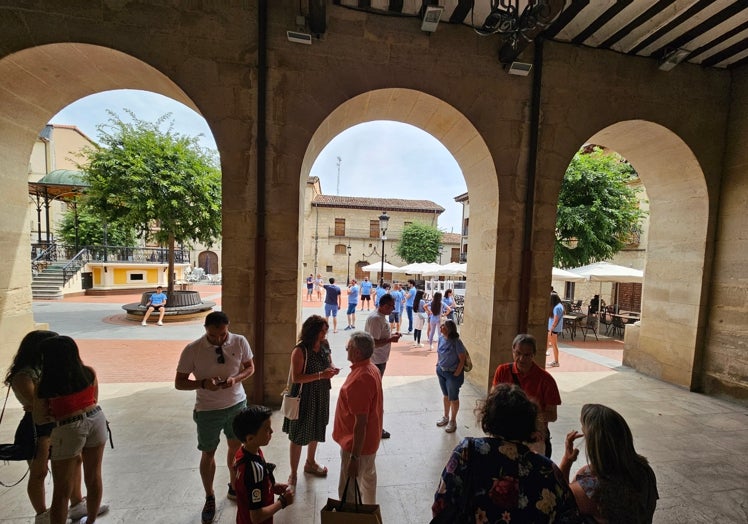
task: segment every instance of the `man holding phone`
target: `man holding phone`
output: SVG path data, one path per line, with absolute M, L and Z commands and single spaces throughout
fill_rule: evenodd
M 198 449 L 202 452 L 199 469 L 205 493 L 205 503 L 202 513 L 202 524 L 210 524 L 214 521 L 216 508 L 213 484 L 216 469 L 215 452 L 220 442 L 220 432 L 224 432 L 228 443 L 227 463 L 230 480 L 227 497 L 234 501 L 236 497 L 232 469 L 234 457 L 241 444 L 234 434 L 232 424 L 234 416 L 246 406 L 246 393 L 241 383 L 254 373 L 253 354 L 246 337 L 228 332 L 229 319 L 224 312 L 212 312 L 205 317 L 205 335 L 185 347 L 180 357 L 175 378 L 176 390 L 196 390 L 196 403 L 192 415 L 197 427 Z
M 374 349 L 371 357 L 371 361 L 379 370 L 381 375 L 383 376 L 390 353 L 392 342 L 397 343 L 400 339 L 402 335 L 399 333 L 391 334 L 389 319 L 389 315 L 393 312 L 395 305 L 395 298 L 389 294 L 384 294 L 379 300 L 379 304 L 375 312 L 367 318 L 365 330 L 374 340 Z M 390 438 L 390 433 L 382 428 L 382 439 Z

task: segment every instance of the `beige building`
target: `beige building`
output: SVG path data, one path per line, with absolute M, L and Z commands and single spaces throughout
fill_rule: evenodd
M 367 276 L 373 281 L 379 281 L 379 272 L 364 272 L 361 268 L 370 264 L 380 263 L 382 259 L 382 241 L 379 216 L 385 211 L 389 218 L 384 243 L 384 261 L 399 267 L 407 264 L 395 252 L 405 225 L 416 222 L 437 227 L 439 215 L 445 210 L 433 201 L 324 195 L 318 177 L 308 177 L 304 200 L 304 239 L 302 243 L 302 282 L 310 274 L 321 274 L 325 280 L 334 276 L 338 282 L 345 282 L 348 277 L 360 280 Z M 442 256 L 449 263 L 454 249 L 459 249 L 459 236 L 443 233 Z M 403 280 L 407 278 L 405 274 L 385 271 L 384 281 Z

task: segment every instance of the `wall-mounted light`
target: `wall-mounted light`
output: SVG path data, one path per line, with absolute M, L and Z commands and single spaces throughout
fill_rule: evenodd
M 421 27 L 421 30 L 427 32 L 431 33 L 435 32 L 438 26 L 444 7 L 442 6 L 428 6 L 425 10 Z
M 669 71 L 686 59 L 691 53 L 691 51 L 683 48 L 678 48 L 671 51 L 667 52 L 659 62 L 658 69 L 664 71 Z

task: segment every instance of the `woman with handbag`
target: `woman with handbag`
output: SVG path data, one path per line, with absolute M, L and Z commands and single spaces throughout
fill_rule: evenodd
M 98 384 L 95 371 L 82 363 L 77 345 L 72 338 L 65 336 L 54 336 L 41 342 L 42 370 L 38 391 L 39 402 L 57 423 L 50 434 L 53 484 L 53 494 L 50 515 L 50 524 L 65 524 L 68 515 L 67 506 L 73 490 L 80 486 L 80 469 L 82 464 L 87 492 L 85 503 L 87 512 L 80 519 L 80 524 L 92 524 L 104 508 L 101 504 L 103 490 L 102 465 L 104 449 L 108 436 L 106 417 L 98 404 Z
M 55 424 L 54 419 L 41 409 L 37 396 L 37 390 L 41 374 L 42 360 L 40 344 L 44 340 L 59 335 L 54 331 L 36 330 L 27 334 L 22 340 L 5 379 L 5 384 L 10 387 L 23 408 L 24 416 L 16 434 L 28 442 L 16 442 L 26 449 L 32 450 L 29 460 L 29 478 L 27 486 L 28 497 L 36 513 L 35 524 L 49 522 L 49 514 L 46 504 L 45 480 L 47 475 L 51 441 L 50 435 Z M 77 469 L 77 479 L 73 481 L 69 518 L 82 516 L 81 511 L 85 509 L 85 499 L 82 495 L 80 469 Z
M 491 392 L 477 411 L 481 426 L 487 437 L 465 438 L 453 451 L 443 471 L 432 508 L 433 523 L 463 524 L 476 522 L 559 523 L 567 524 L 580 522 L 580 516 L 572 492 L 558 467 L 547 458 L 530 450 L 526 444 L 537 438 L 536 423 L 539 409 L 518 386 L 501 382 Z
M 466 349 L 459 337 L 456 324 L 453 320 L 447 320 L 440 328 L 441 332 L 438 342 L 437 352 L 438 358 L 436 369 L 436 373 L 443 396 L 443 402 L 444 416 L 435 424 L 439 427 L 445 427 L 445 432 L 450 433 L 456 431 L 456 417 L 460 407 L 459 394 L 460 389 L 464 381 L 464 369 L 466 358 Z
M 294 421 L 284 417 L 282 430 L 289 435 L 290 447 L 290 474 L 287 484 L 294 490 L 297 482 L 297 471 L 303 446 L 307 446 L 307 458 L 303 469 L 305 473 L 320 477 L 327 476 L 327 468 L 318 464 L 315 459 L 317 444 L 325 441 L 326 427 L 329 421 L 329 413 L 331 378 L 339 373 L 339 368 L 332 366 L 331 351 L 326 336 L 329 328 L 326 318 L 314 314 L 304 322 L 297 344 L 291 354 L 290 381 L 292 385 L 289 395 L 300 397 L 298 418 Z

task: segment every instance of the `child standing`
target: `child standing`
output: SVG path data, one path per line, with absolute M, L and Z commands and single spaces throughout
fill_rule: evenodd
M 270 419 L 271 410 L 264 406 L 250 405 L 237 414 L 233 421 L 234 436 L 242 442 L 241 448 L 237 451 L 234 462 L 235 481 L 234 485 L 237 493 L 237 524 L 272 524 L 274 514 L 294 502 L 294 492 L 285 484 L 277 484 L 272 473 L 276 465 L 265 462 L 261 447 L 269 443 L 273 432 Z M 274 502 L 274 494 L 280 495 Z

